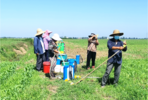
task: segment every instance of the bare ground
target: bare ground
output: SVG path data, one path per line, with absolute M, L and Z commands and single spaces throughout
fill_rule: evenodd
M 87 54 L 87 49 L 85 49 L 78 45 L 75 45 L 72 43 L 65 42 L 66 47 L 65 45 L 65 47 L 66 53 L 69 59 L 70 58 L 76 58 L 76 54 L 77 56 L 78 54 L 82 56 L 83 60 L 86 60 Z M 98 49 L 97 53 L 96 58 L 107 57 L 108 53 L 107 51 L 99 51 Z M 67 43 L 74 46 L 76 48 L 72 49 L 68 46 L 66 45 Z
M 28 52 L 26 51 L 28 48 L 29 47 L 25 44 L 24 43 L 22 47 L 16 47 L 19 49 L 13 49 L 14 52 L 19 55 L 24 55 Z M 26 49 L 26 50 L 25 51 L 25 49 Z

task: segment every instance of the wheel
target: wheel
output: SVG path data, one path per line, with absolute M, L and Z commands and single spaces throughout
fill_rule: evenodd
M 81 55 L 80 56 L 80 61 L 78 62 L 83 63 L 83 59 Z
M 77 70 L 77 62 L 75 60 L 74 64 L 75 68 L 74 66 L 74 74 Z

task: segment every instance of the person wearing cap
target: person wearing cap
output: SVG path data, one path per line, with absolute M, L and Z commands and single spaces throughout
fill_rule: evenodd
M 37 32 L 34 38 L 34 53 L 36 54 L 37 60 L 36 64 L 36 68 L 38 71 L 42 71 L 40 70 L 43 69 L 43 63 L 45 60 L 45 49 L 43 41 L 42 34 L 45 32 L 41 30 L 43 29 L 38 28 L 40 29 L 37 29 Z
M 114 71 L 114 80 L 113 85 L 114 83 L 116 87 L 119 79 L 119 77 L 121 68 L 122 60 L 122 51 L 126 51 L 127 50 L 127 46 L 123 47 L 123 45 L 126 45 L 126 42 L 123 43 L 119 38 L 119 36 L 121 36 L 124 34 L 119 32 L 121 31 L 117 30 L 115 30 L 114 29 L 113 34 L 109 35 L 113 37 L 112 39 L 109 39 L 107 44 L 108 50 L 108 58 L 110 57 L 119 50 L 121 51 L 119 52 L 110 59 L 108 60 L 107 65 L 106 71 L 102 79 L 101 86 L 102 87 L 104 87 L 105 86 L 108 79 L 110 73 L 114 65 L 115 68 Z
M 87 65 L 87 70 L 90 69 L 90 59 L 92 59 L 92 68 L 95 68 L 95 61 L 97 48 L 97 44 L 98 46 L 99 44 L 97 37 L 94 33 L 91 33 L 91 35 L 89 35 L 88 43 L 87 54 L 87 63 L 86 67 Z
M 48 45 L 49 51 L 49 55 L 51 66 L 50 78 L 53 79 L 55 79 L 55 76 L 54 69 L 56 65 L 57 57 L 59 53 L 56 42 L 62 40 L 56 32 L 52 37 L 51 41 L 49 41 L 49 47 Z
M 43 36 L 43 40 L 45 48 L 45 53 L 46 61 L 49 61 L 49 52 L 48 45 L 50 40 L 51 40 L 49 36 L 52 32 L 48 30 L 46 30 Z

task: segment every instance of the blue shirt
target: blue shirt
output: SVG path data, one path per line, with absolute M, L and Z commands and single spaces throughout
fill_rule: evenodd
M 107 46 L 109 50 L 108 51 L 108 58 L 118 51 L 119 50 L 112 50 L 112 48 L 113 46 L 118 47 L 123 46 L 123 42 L 121 40 L 117 40 L 117 45 L 114 38 L 113 38 L 109 40 L 108 41 Z M 121 64 L 122 62 L 122 51 L 126 51 L 127 50 L 127 46 L 126 48 L 119 52 L 114 56 L 110 59 L 109 58 L 108 63 L 114 63 Z
M 43 43 L 43 39 L 39 37 L 35 36 L 37 37 L 34 37 L 34 53 L 37 54 L 37 53 L 42 54 L 45 52 L 43 48 L 44 48 L 44 45 L 42 45 L 41 40 Z

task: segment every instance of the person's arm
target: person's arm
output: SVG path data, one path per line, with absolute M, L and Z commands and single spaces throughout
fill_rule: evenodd
M 37 37 L 35 37 L 34 40 L 34 53 L 38 55 L 40 53 L 36 52 L 38 51 L 37 48 Z
M 109 39 L 107 44 L 108 48 L 108 49 L 115 50 L 123 50 L 123 47 L 121 46 L 119 47 L 113 46 L 110 40 Z
M 95 44 L 98 45 L 99 45 L 98 38 Z
M 125 48 L 121 46 L 119 47 L 112 46 L 112 50 L 123 50 Z
M 95 35 L 94 35 L 88 39 L 89 42 L 95 37 L 97 36 Z
M 50 37 L 46 37 L 47 41 L 49 42 L 51 40 Z
M 59 51 L 55 50 L 54 51 L 55 53 L 59 53 Z

